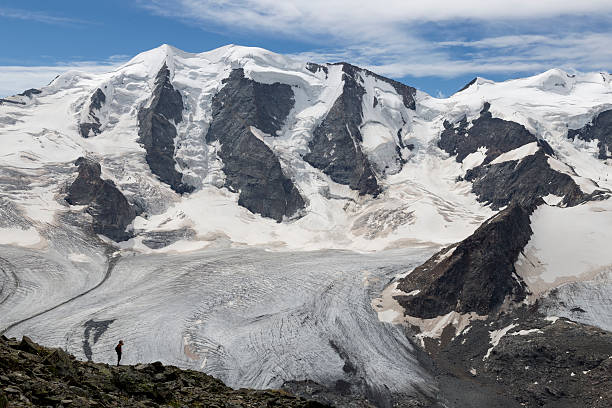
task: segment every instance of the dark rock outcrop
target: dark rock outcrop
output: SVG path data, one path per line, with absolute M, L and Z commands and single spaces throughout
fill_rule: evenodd
M 303 380 L 301 381 L 288 381 L 283 384 L 282 389 L 290 393 L 300 397 L 317 401 L 320 403 L 334 407 L 349 408 L 385 408 L 389 407 L 398 408 L 442 408 L 447 407 L 432 397 L 420 392 L 416 390 L 410 395 L 404 394 L 395 396 L 391 402 L 384 400 L 377 400 L 375 395 L 367 395 L 367 397 L 357 397 L 351 388 L 351 384 L 342 380 L 338 380 L 333 386 L 327 387 L 310 380 Z M 367 381 L 363 377 L 362 381 Z
M 226 176 L 226 186 L 240 194 L 238 204 L 253 212 L 280 222 L 285 217 L 292 216 L 305 205 L 304 200 L 290 178 L 283 174 L 279 160 L 265 142 L 253 134 L 252 127 L 271 135 L 277 134 L 294 104 L 293 91 L 289 85 L 277 83 L 271 84 L 262 84 L 245 77 L 243 69 L 234 69 L 225 81 L 223 88 L 213 97 L 212 108 L 213 119 L 206 136 L 206 142 L 211 143 L 217 141 L 221 144 L 218 153 L 224 164 L 223 170 Z
M 563 197 L 562 204 L 570 206 L 576 205 L 588 199 L 570 175 L 552 169 L 547 158 L 555 156 L 552 148 L 544 139 L 538 139 L 523 126 L 517 123 L 492 117 L 489 111 L 490 105 L 486 102 L 479 118 L 471 122 L 472 126 L 468 129 L 468 122 L 465 117 L 455 125 L 445 122 L 438 146 L 455 157 L 458 162 L 462 162 L 469 154 L 476 152 L 479 147 L 483 146 L 487 148 L 486 156 L 482 164 L 466 172 L 464 179 L 472 183 L 472 191 L 478 196 L 478 200 L 491 205 L 492 209 L 498 209 L 516 201 L 525 206 L 530 206 L 542 197 L 552 194 Z M 539 149 L 533 154 L 518 159 L 491 164 L 494 159 L 505 153 L 530 143 L 537 143 Z
M 475 77 L 460 89 L 456 92 L 458 93 L 463 91 L 467 89 L 472 85 L 476 83 L 478 79 L 479 78 Z
M 415 99 L 416 93 L 416 88 L 414 88 L 394 80 L 379 75 L 367 70 L 364 70 L 366 74 L 374 77 L 381 81 L 389 83 L 402 98 L 404 104 L 408 109 L 415 110 L 416 108 L 416 103 Z
M 88 107 L 88 117 L 89 121 L 85 122 L 81 122 L 79 125 L 79 130 L 82 137 L 86 138 L 97 135 L 101 133 L 100 129 L 101 125 L 100 121 L 96 114 L 102 107 L 106 100 L 106 96 L 101 89 L 98 88 L 92 95 L 90 99 L 90 103 Z
M 521 403 L 529 406 L 572 407 L 582 406 L 595 407 L 604 407 L 612 401 L 612 361 L 609 357 L 612 352 L 612 334 L 597 328 L 567 321 L 562 320 L 540 327 L 541 333 L 534 333 L 530 335 L 516 335 L 504 336 L 488 358 L 483 371 L 488 376 L 497 378 Z
M 142 243 L 148 247 L 153 249 L 157 249 L 165 247 L 183 239 L 193 239 L 197 235 L 195 231 L 189 228 L 183 228 L 183 229 L 164 231 L 159 231 L 147 232 L 143 234 Z
M 337 63 L 342 67 L 344 87 L 341 95 L 337 98 L 332 107 L 322 122 L 313 132 L 313 138 L 309 144 L 310 152 L 304 156 L 304 160 L 313 166 L 321 170 L 337 183 L 348 185 L 351 189 L 358 190 L 361 195 L 368 194 L 376 196 L 381 192 L 381 188 L 376 177 L 374 169 L 360 146 L 363 140 L 360 128 L 363 121 L 362 103 L 365 90 L 362 85 L 362 76 L 370 76 L 390 84 L 401 97 L 405 106 L 413 111 L 416 107 L 415 100 L 416 89 L 361 68 L 345 63 Z M 398 154 L 399 165 L 403 164 L 402 157 Z M 378 105 L 378 100 L 374 98 L 374 107 Z M 399 153 L 403 146 L 399 145 L 397 149 Z
M 25 102 L 9 100 L 9 99 L 0 98 L 0 105 L 4 104 L 4 103 L 16 105 L 25 105 Z
M 395 298 L 405 310 L 406 315 L 424 318 L 433 318 L 454 311 L 461 313 L 475 312 L 480 315 L 487 315 L 497 310 L 508 296 L 517 301 L 524 300 L 526 293 L 526 288 L 523 282 L 516 279 L 515 262 L 532 234 L 529 217 L 535 206 L 527 208 L 515 203 L 485 222 L 469 237 L 456 245 L 446 248 L 435 255 L 422 265 L 400 280 L 397 288 L 407 293 L 419 290 L 418 294 L 396 296 Z
M 240 68 L 233 70 L 228 78 L 224 81 L 225 85 L 213 101 L 213 119 L 218 121 L 218 115 L 227 114 L 229 108 L 233 121 L 240 121 L 242 125 L 254 127 L 274 137 L 281 128 L 295 103 L 293 90 L 290 85 L 278 83 L 268 84 L 260 83 L 245 77 L 244 70 Z M 222 104 L 230 104 L 230 106 L 219 106 Z M 218 135 L 214 133 L 210 137 Z
M 527 156 L 519 160 L 513 160 L 495 164 L 483 165 L 467 171 L 465 179 L 472 182 L 472 191 L 477 195 L 479 200 L 490 204 L 493 209 L 498 209 L 512 202 L 517 202 L 526 206 L 530 206 L 541 197 L 553 194 L 563 198 L 562 203 L 569 206 L 576 205 L 584 201 L 586 197 L 574 180 L 569 175 L 553 170 L 548 163 L 548 157 L 542 147 L 535 154 Z
M 32 88 L 16 95 L 10 96 L 6 98 L 0 98 L 0 105 L 4 104 L 23 105 L 27 105 L 23 98 L 18 97 L 24 97 L 31 98 L 35 95 L 42 93 L 39 89 Z
M 176 170 L 176 162 L 174 157 L 175 147 L 174 143 L 177 133 L 175 125 L 182 121 L 183 102 L 181 94 L 174 88 L 170 80 L 170 72 L 165 62 L 155 78 L 155 87 L 148 105 L 143 106 L 138 113 L 139 141 L 144 147 L 146 151 L 146 160 L 152 172 L 163 182 L 169 185 L 175 191 L 180 194 L 192 192 L 195 188 L 182 182 L 182 173 Z
M 34 354 L 36 354 L 40 351 L 40 347 L 35 343 L 27 336 L 23 336 L 21 341 L 18 347 L 19 350 Z
M 310 152 L 304 156 L 304 160 L 316 168 L 321 170 L 337 183 L 348 185 L 351 189 L 358 190 L 361 195 L 367 194 L 378 195 L 381 190 L 371 165 L 361 148 L 362 136 L 360 130 L 363 116 L 362 107 L 362 101 L 365 91 L 360 82 L 359 73 L 360 69 L 348 64 L 342 64 L 344 86 L 342 94 L 336 100 L 324 120 L 314 131 L 313 138 L 309 144 Z
M 588 407 L 601 408 L 608 407 L 612 397 L 612 361 L 609 357 L 612 353 L 612 333 L 594 327 L 563 319 L 550 323 L 533 307 L 520 309 L 483 321 L 472 321 L 470 328 L 434 351 L 437 365 L 448 368 L 455 378 L 465 378 L 467 383 L 482 389 L 491 387 L 500 395 L 520 406 L 559 408 Z M 493 348 L 490 340 L 492 331 L 507 328 L 511 324 L 515 325 L 499 341 Z M 472 406 L 498 406 L 498 405 L 476 405 Z
M 490 103 L 485 103 L 479 117 L 471 122 L 472 126 L 468 130 L 468 123 L 465 117 L 458 123 L 454 125 L 446 121 L 444 123 L 445 130 L 441 134 L 438 146 L 451 155 L 456 155 L 456 161 L 461 162 L 471 153 L 476 152 L 481 145 L 487 148 L 484 164 L 488 163 L 503 153 L 513 150 L 525 144 L 537 141 L 536 137 L 529 132 L 525 127 L 515 122 L 494 118 L 489 111 Z
M 582 129 L 568 130 L 568 137 L 572 139 L 577 138 L 587 141 L 598 140 L 598 145 L 599 151 L 598 158 L 604 160 L 612 158 L 612 110 L 606 110 L 597 115 L 590 124 L 585 125 Z
M 23 96 L 30 97 L 30 99 L 33 95 L 37 95 L 41 93 L 42 93 L 42 91 L 38 89 L 32 88 L 30 88 L 21 93 L 18 94 L 18 96 Z
M 397 81 L 380 75 L 368 70 L 343 62 L 331 65 L 342 65 L 344 73 L 350 72 L 353 76 L 355 72 L 359 72 L 365 75 L 376 78 L 378 80 L 390 84 L 402 98 L 404 104 L 408 109 L 415 110 L 416 106 L 415 95 L 416 97 L 416 88 L 409 86 Z
M 315 73 L 319 71 L 323 71 L 327 76 L 328 72 L 328 68 L 327 66 L 309 62 L 307 63 L 306 64 L 306 69 L 313 73 Z
M 79 361 L 61 349 L 51 349 L 36 345 L 36 350 L 23 351 L 19 349 L 20 342 L 2 337 L 0 341 L 0 406 L 17 407 L 45 406 L 62 407 L 209 407 L 228 408 L 239 407 L 250 408 L 271 407 L 322 408 L 327 406 L 317 402 L 294 396 L 285 391 L 272 390 L 232 389 L 219 380 L 200 372 L 180 369 L 172 366 L 165 366 L 160 362 L 130 366 L 115 367 L 104 364 Z
M 130 238 L 130 234 L 126 232 L 126 228 L 136 216 L 135 211 L 124 196 L 111 180 L 102 180 L 101 175 L 101 168 L 100 164 L 82 157 L 75 162 L 78 167 L 79 174 L 68 190 L 68 194 L 65 199 L 70 205 L 88 205 L 86 212 L 93 217 L 93 232 L 104 235 L 116 241 L 122 241 Z

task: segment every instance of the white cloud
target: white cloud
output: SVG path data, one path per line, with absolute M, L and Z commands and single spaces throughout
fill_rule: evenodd
M 612 33 L 583 33 L 578 36 L 574 35 L 559 37 L 554 35 L 546 36 L 516 36 L 494 37 L 470 42 L 466 41 L 451 43 L 428 43 L 425 49 L 409 45 L 402 47 L 395 44 L 388 47 L 381 45 L 374 53 L 367 47 L 348 47 L 335 54 L 328 51 L 319 53 L 311 51 L 304 53 L 302 57 L 318 62 L 338 60 L 355 61 L 356 65 L 361 65 L 383 75 L 396 77 L 413 76 L 417 77 L 434 76 L 449 78 L 467 74 L 488 74 L 539 72 L 555 67 L 559 67 L 569 71 L 576 70 L 588 71 L 609 70 L 612 65 L 612 50 L 609 46 L 612 41 Z M 453 57 L 445 51 L 450 47 L 459 47 L 474 48 L 475 52 L 464 53 L 461 58 Z
M 301 53 L 294 56 L 302 59 L 316 62 L 337 61 L 347 61 L 371 70 L 380 74 L 400 78 L 406 76 L 423 77 L 428 76 L 450 78 L 468 74 L 472 75 L 534 73 L 557 67 L 570 71 L 578 70 L 585 71 L 608 70 L 612 63 L 612 49 L 608 46 L 612 41 L 612 34 L 584 33 L 579 36 L 572 35 L 563 37 L 552 36 L 518 36 L 494 37 L 470 42 L 466 41 L 450 43 L 419 42 L 425 46 L 410 44 L 404 45 L 392 44 L 388 46 L 380 45 L 373 51 L 370 46 L 352 46 L 336 50 L 313 51 Z M 451 47 L 475 48 L 474 52 L 464 53 L 461 58 L 453 57 L 445 51 Z
M 612 15 L 612 2 L 608 0 L 563 1 L 555 0 L 516 0 L 512 1 L 490 0 L 431 0 L 427 1 L 401 0 L 358 1 L 352 0 L 150 0 L 139 0 L 140 5 L 159 15 L 178 18 L 199 25 L 205 29 L 224 27 L 234 32 L 281 33 L 303 40 L 317 38 L 326 42 L 341 41 L 343 45 L 367 42 L 371 44 L 407 41 L 419 38 L 414 32 L 417 26 L 430 22 L 441 24 L 441 28 L 448 24 L 471 21 L 477 23 L 489 23 L 495 20 L 514 22 L 528 20 L 541 24 L 541 20 L 564 16 L 569 16 L 567 23 L 574 23 L 573 19 L 586 15 Z
M 390 25 L 429 21 L 447 21 L 457 19 L 482 20 L 499 19 L 536 19 L 575 14 L 607 13 L 612 12 L 612 3 L 608 0 L 561 1 L 555 0 L 522 0 L 506 1 L 484 0 L 437 0 L 421 1 L 399 0 L 358 1 L 352 0 L 208 0 L 153 0 L 151 1 L 139 1 L 141 5 L 162 15 L 229 24 L 233 24 L 235 28 L 268 29 L 276 32 L 281 31 L 294 32 L 296 25 L 303 28 L 314 27 L 318 30 L 324 29 L 331 33 L 335 32 L 339 29 L 349 29 L 354 32 L 361 31 L 364 25 L 370 28 L 377 26 L 383 30 Z
M 359 2 L 352 0 L 151 0 L 138 3 L 155 14 L 182 20 L 209 30 L 276 35 L 280 34 L 311 44 L 311 49 L 297 56 L 321 62 L 345 60 L 371 69 L 381 74 L 397 77 L 412 76 L 430 76 L 453 77 L 466 74 L 517 73 L 541 71 L 557 66 L 585 70 L 604 69 L 612 65 L 612 53 L 609 46 L 612 36 L 609 29 L 602 33 L 584 31 L 596 31 L 589 24 L 590 19 L 612 16 L 612 2 L 608 0 L 576 1 L 540 0 L 493 1 L 489 0 L 432 0 L 428 1 L 386 0 Z M 484 33 L 481 38 L 461 38 L 464 33 Z
M 52 15 L 44 12 L 10 8 L 0 7 L 0 17 L 24 20 L 35 21 L 47 24 L 60 25 L 77 25 L 92 24 L 92 22 L 60 16 Z
M 50 66 L 0 66 L 0 98 L 16 94 L 30 88 L 38 88 L 48 84 L 57 76 L 67 71 L 76 69 L 93 73 L 107 72 L 113 70 L 119 64 L 115 63 L 111 64 L 106 62 L 83 62 Z

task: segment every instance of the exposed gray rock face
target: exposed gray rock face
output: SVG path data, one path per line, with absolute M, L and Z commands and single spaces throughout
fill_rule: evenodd
M 521 403 L 533 406 L 575 407 L 580 406 L 603 407 L 612 400 L 612 361 L 609 357 L 612 352 L 612 334 L 597 328 L 561 320 L 540 328 L 541 332 L 528 335 L 515 335 L 505 336 L 494 350 L 485 367 L 486 372 L 489 376 L 501 377 L 504 385 L 510 389 Z
M 40 94 L 42 91 L 38 89 L 32 88 L 30 88 L 21 93 L 17 94 L 20 96 L 24 96 L 29 97 L 31 98 L 34 95 Z
M 226 176 L 226 186 L 240 193 L 238 204 L 253 212 L 280 222 L 286 216 L 292 216 L 305 205 L 303 198 L 291 180 L 283 174 L 279 161 L 270 148 L 251 131 L 251 126 L 271 135 L 277 134 L 294 104 L 293 91 L 289 85 L 277 83 L 271 84 L 264 84 L 245 78 L 243 69 L 234 69 L 225 81 L 224 87 L 213 97 L 212 108 L 213 119 L 206 137 L 208 144 L 217 141 L 221 144 L 218 154 L 224 165 L 223 170 Z
M 393 86 L 395 90 L 402 98 L 404 104 L 408 109 L 415 110 L 416 108 L 416 103 L 415 98 L 416 92 L 416 88 L 411 87 L 397 81 L 387 78 L 365 69 L 360 69 L 366 75 L 374 77 L 379 80 L 388 83 Z M 354 67 L 358 69 L 360 68 Z
M 612 158 L 612 110 L 607 110 L 602 112 L 593 119 L 592 123 L 585 125 L 582 129 L 570 130 L 568 132 L 568 137 L 572 139 L 576 137 L 586 141 L 598 140 L 599 153 L 598 158 L 603 160 Z
M 126 232 L 126 228 L 136 216 L 135 211 L 124 196 L 111 180 L 104 180 L 100 177 L 101 173 L 100 164 L 82 157 L 74 163 L 79 167 L 79 173 L 76 179 L 69 188 L 66 200 L 70 205 L 88 205 L 86 210 L 93 218 L 93 228 L 94 232 L 104 235 L 116 241 L 122 241 L 130 238 L 130 234 Z
M 488 149 L 484 163 L 488 163 L 501 154 L 517 148 L 525 144 L 537 141 L 536 137 L 529 132 L 525 127 L 515 122 L 494 118 L 489 111 L 490 104 L 486 102 L 478 119 L 472 121 L 472 127 L 468 130 L 468 123 L 465 117 L 455 126 L 445 120 L 444 125 L 445 129 L 441 134 L 438 146 L 451 155 L 456 155 L 456 161 L 461 162 L 471 153 L 476 152 L 479 147 L 484 146 Z
M 465 85 L 459 90 L 456 92 L 458 93 L 463 91 L 467 89 L 476 82 L 478 78 L 476 77 L 475 77 Z
M 153 249 L 157 249 L 165 247 L 174 243 L 182 239 L 192 239 L 196 236 L 196 232 L 189 228 L 185 228 L 181 229 L 168 231 L 157 231 L 153 232 L 145 233 L 143 238 L 142 243 L 148 247 Z
M 315 129 L 313 137 L 309 144 L 310 152 L 304 156 L 304 160 L 313 166 L 321 170 L 337 183 L 348 185 L 351 189 L 358 190 L 361 195 L 367 194 L 378 195 L 381 191 L 372 167 L 361 148 L 362 136 L 360 130 L 363 116 L 362 107 L 362 100 L 366 90 L 360 85 L 359 68 L 346 64 L 342 64 L 344 86 L 343 91 L 336 101 L 321 124 Z
M 491 388 L 518 407 L 523 406 L 558 408 L 590 407 L 607 408 L 612 398 L 612 361 L 609 357 L 612 352 L 612 333 L 594 327 L 562 319 L 552 323 L 544 319 L 535 308 L 522 308 L 508 313 L 504 313 L 484 321 L 473 321 L 469 330 L 453 338 L 454 333 L 450 333 L 446 340 L 436 345 L 433 341 L 429 342 L 429 351 L 436 356 L 436 364 L 450 369 L 456 378 L 468 378 L 467 382 L 480 389 Z M 494 348 L 490 343 L 490 332 L 511 326 L 515 325 L 499 341 Z M 474 404 L 474 407 L 500 405 Z M 490 349 L 489 357 L 484 357 Z
M 306 69 L 313 73 L 315 73 L 319 71 L 320 70 L 324 72 L 325 72 L 326 76 L 328 73 L 328 68 L 327 66 L 309 62 L 306 65 Z
M 0 98 L 0 105 L 5 104 L 24 105 L 27 103 L 23 99 L 18 97 L 23 97 L 32 98 L 33 96 L 42 93 L 39 89 L 32 88 L 16 95 L 10 96 L 6 98 Z
M 439 252 L 400 281 L 397 287 L 404 292 L 409 293 L 416 290 L 421 291 L 413 296 L 404 295 L 395 297 L 405 310 L 405 314 L 422 318 L 431 318 L 455 311 L 462 313 L 475 312 L 481 315 L 488 315 L 499 307 L 507 296 L 518 302 L 525 298 L 526 287 L 522 281 L 518 281 L 514 264 L 532 234 L 529 217 L 536 206 L 527 208 L 515 203 L 484 223 L 469 237 L 463 241 Z
M 588 198 L 569 175 L 553 170 L 548 163 L 548 156 L 555 156 L 552 147 L 544 140 L 538 139 L 523 126 L 517 123 L 492 117 L 489 111 L 490 104 L 486 103 L 479 118 L 472 122 L 472 127 L 468 129 L 468 123 L 465 117 L 455 125 L 445 122 L 445 129 L 442 133 L 438 146 L 450 154 L 456 154 L 456 161 L 461 162 L 470 154 L 476 152 L 479 147 L 484 146 L 488 149 L 483 164 L 466 171 L 465 180 L 472 182 L 472 191 L 478 196 L 478 200 L 491 205 L 492 209 L 498 209 L 513 202 L 517 202 L 529 207 L 542 197 L 552 194 L 563 197 L 563 204 L 571 206 L 579 204 Z M 495 164 L 489 163 L 500 155 L 534 141 L 540 146 L 535 154 L 518 159 Z
M 79 130 L 82 137 L 86 138 L 97 135 L 102 132 L 100 131 L 101 124 L 99 119 L 96 114 L 98 110 L 99 111 L 106 100 L 106 97 L 102 90 L 98 88 L 92 95 L 90 99 L 90 103 L 88 109 L 89 112 L 88 115 L 89 122 L 83 122 L 79 124 Z
M 586 197 L 574 180 L 569 175 L 553 170 L 547 162 L 548 157 L 542 148 L 534 154 L 518 160 L 509 161 L 496 164 L 482 165 L 467 171 L 465 179 L 472 182 L 472 191 L 477 195 L 479 200 L 490 204 L 493 209 L 498 209 L 512 202 L 517 202 L 527 206 L 531 205 L 541 197 L 553 194 L 564 198 L 562 203 L 569 206 L 576 205 L 584 201 Z
M 333 64 L 330 65 L 342 65 L 344 73 L 351 72 L 353 76 L 355 72 L 359 72 L 365 75 L 373 77 L 379 80 L 390 84 L 402 98 L 404 105 L 411 110 L 416 110 L 415 94 L 416 96 L 416 88 L 411 87 L 389 78 L 384 77 L 373 72 L 344 62 Z M 319 70 L 324 71 L 327 75 L 328 71 L 328 66 L 312 63 L 307 63 L 305 68 L 314 73 L 318 72 Z M 377 102 L 375 97 L 374 107 L 376 106 Z
M 176 162 L 174 158 L 175 147 L 173 142 L 177 134 L 175 125 L 182 121 L 183 102 L 180 92 L 174 89 L 170 81 L 170 72 L 165 63 L 157 74 L 155 82 L 155 88 L 148 106 L 143 106 L 138 113 L 139 133 L 139 141 L 144 147 L 146 151 L 146 160 L 153 173 L 163 182 L 168 184 L 175 191 L 180 194 L 192 192 L 195 188 L 182 182 L 182 173 L 176 170 Z
M 25 105 L 25 102 L 15 101 L 7 99 L 0 98 L 0 105 L 1 105 L 5 103 L 10 104 L 21 105 Z
M 416 110 L 415 94 L 416 96 L 416 88 L 409 86 L 397 81 L 380 75 L 368 70 L 343 62 L 342 63 L 332 64 L 333 65 L 342 65 L 344 73 L 351 72 L 352 75 L 357 72 L 361 73 L 392 85 L 395 90 L 402 98 L 404 105 L 411 110 Z

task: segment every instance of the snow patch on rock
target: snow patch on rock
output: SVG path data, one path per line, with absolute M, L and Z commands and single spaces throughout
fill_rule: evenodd
M 497 164 L 509 161 L 517 161 L 534 154 L 539 150 L 538 142 L 532 142 L 519 147 L 508 152 L 502 154 L 495 158 L 490 164 Z
M 490 340 L 491 347 L 487 351 L 487 352 L 483 358 L 483 361 L 489 358 L 490 354 L 493 350 L 499 343 L 502 337 L 506 335 L 511 329 L 518 326 L 518 324 L 511 324 L 503 328 L 489 332 Z

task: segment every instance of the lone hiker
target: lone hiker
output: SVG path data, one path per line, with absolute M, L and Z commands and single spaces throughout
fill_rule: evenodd
M 115 348 L 115 352 L 116 350 L 118 360 L 117 361 L 117 366 L 119 366 L 119 363 L 121 359 L 122 353 L 122 347 L 124 343 L 121 339 Z

